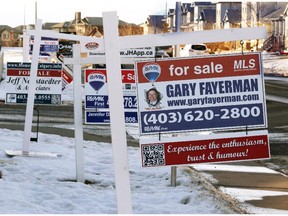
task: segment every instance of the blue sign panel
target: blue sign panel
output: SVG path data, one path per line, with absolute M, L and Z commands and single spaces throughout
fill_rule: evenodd
M 86 107 L 85 107 L 86 109 L 93 108 L 109 108 L 108 95 L 86 95 L 86 101 L 85 99 L 86 104 L 85 102 Z
M 208 107 L 202 108 L 180 109 L 162 111 L 144 112 L 141 113 L 141 131 L 148 133 L 158 132 L 179 131 L 185 130 L 216 129 L 222 128 L 241 127 L 260 125 L 264 123 L 263 110 L 263 104 L 252 104 L 229 106 Z
M 86 109 L 95 108 L 109 108 L 109 104 L 108 95 L 86 95 L 85 106 Z M 137 109 L 137 100 L 136 96 L 123 96 L 124 102 L 124 109 Z
M 85 111 L 85 123 L 88 124 L 102 123 L 103 124 L 107 123 L 108 125 L 110 122 L 110 116 L 109 111 Z M 138 123 L 138 121 L 137 112 L 124 112 L 125 118 L 125 123 Z
M 58 50 L 58 45 L 42 45 L 44 44 L 40 45 L 40 52 L 58 52 L 59 48 Z M 30 49 L 29 53 L 32 54 L 33 49 L 33 45 L 31 43 L 30 48 Z

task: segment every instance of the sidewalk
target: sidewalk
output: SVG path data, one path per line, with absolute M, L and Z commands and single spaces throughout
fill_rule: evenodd
M 221 164 L 195 165 L 194 168 L 199 171 L 213 176 L 212 184 L 217 188 L 219 188 L 224 191 L 230 189 L 235 190 L 242 190 L 247 193 L 252 192 L 256 190 L 264 195 L 259 197 L 263 199 L 255 199 L 247 200 L 243 201 L 244 203 L 252 205 L 256 207 L 274 209 L 288 211 L 288 176 L 284 174 L 267 168 L 257 161 L 246 161 L 244 162 L 237 162 Z M 246 197 L 250 197 L 248 193 Z

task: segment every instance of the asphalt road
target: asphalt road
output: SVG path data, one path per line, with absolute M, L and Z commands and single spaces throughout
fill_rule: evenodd
M 74 112 L 73 105 L 69 104 L 65 104 L 61 106 L 50 106 L 44 105 L 34 106 L 37 108 L 38 112 L 34 109 L 33 118 L 33 124 L 32 131 L 35 135 L 37 131 L 37 115 L 39 111 L 39 124 L 38 131 L 44 133 L 51 134 L 55 134 L 68 137 L 74 137 Z M 10 105 L 6 104 L 2 101 L 0 104 L 0 128 L 5 128 L 13 130 L 20 130 L 24 131 L 25 117 L 26 109 L 26 105 Z M 84 140 L 88 140 L 100 142 L 106 142 L 111 143 L 110 130 L 110 125 L 87 125 L 83 124 L 83 136 Z M 128 145 L 134 146 L 138 146 L 138 141 L 137 141 L 127 134 L 127 139 Z M 84 109 L 83 114 L 84 116 Z
M 258 161 L 245 161 L 241 162 L 237 162 L 221 164 L 222 165 L 230 165 L 234 166 L 234 171 L 224 171 L 219 167 L 215 166 L 215 169 L 202 169 L 197 171 L 212 175 L 211 176 L 215 179 L 212 183 L 216 188 L 228 188 L 249 190 L 245 193 L 252 193 L 256 190 L 262 191 L 279 192 L 283 192 L 288 193 L 288 176 L 278 172 L 273 173 L 269 172 L 250 172 L 238 171 L 237 166 L 255 167 L 256 171 L 260 167 L 266 167 Z M 263 199 L 258 199 L 246 200 L 243 204 L 249 204 L 256 207 L 262 208 L 266 208 L 278 210 L 283 210 L 288 211 L 288 195 L 275 195 L 270 194 L 263 197 Z M 264 214 L 268 212 L 263 211 Z M 244 194 L 244 192 L 241 193 Z M 249 197 L 249 195 L 246 196 Z

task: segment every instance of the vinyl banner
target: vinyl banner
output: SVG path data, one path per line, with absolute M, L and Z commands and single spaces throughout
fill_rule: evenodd
M 144 138 L 140 139 L 142 166 L 147 167 L 163 166 L 202 163 L 221 162 L 266 159 L 270 158 L 270 155 L 268 139 L 268 130 L 263 130 L 261 131 L 251 131 L 247 134 L 244 132 L 220 134 L 216 134 L 201 136 L 197 135 L 184 137 L 181 138 L 177 137 L 164 138 L 159 141 Z
M 140 133 L 144 134 L 164 132 L 178 132 L 198 130 L 229 129 L 241 128 L 265 127 L 267 126 L 266 114 L 266 110 L 261 53 L 247 53 L 249 54 L 213 55 L 209 55 L 201 57 L 174 59 L 160 59 L 155 62 L 140 61 L 135 63 L 136 72 L 138 81 L 137 91 L 138 95 L 138 106 L 140 126 Z

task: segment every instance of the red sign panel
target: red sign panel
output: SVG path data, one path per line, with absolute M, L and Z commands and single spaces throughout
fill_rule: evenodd
M 142 166 L 145 167 L 164 166 L 201 163 L 238 161 L 257 159 L 265 159 L 270 158 L 268 139 L 268 132 L 266 131 L 252 131 L 247 135 L 242 132 L 239 133 L 207 135 L 195 139 L 195 136 L 191 137 L 187 137 L 180 139 L 176 137 L 170 137 L 167 141 L 163 140 L 164 141 L 151 142 L 151 140 L 141 140 L 141 146 Z
M 259 53 L 251 53 L 249 54 L 241 55 L 237 54 L 233 55 L 216 55 L 192 58 L 166 59 L 161 59 L 154 63 L 148 62 L 137 62 L 138 80 L 139 83 L 147 83 L 151 82 L 145 73 L 140 72 L 145 69 L 146 71 L 156 69 L 155 66 L 159 65 L 161 71 L 155 82 L 160 82 L 167 81 L 205 79 L 240 76 L 259 75 L 261 70 L 260 66 L 259 57 L 260 59 Z

